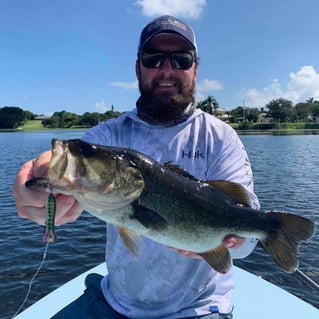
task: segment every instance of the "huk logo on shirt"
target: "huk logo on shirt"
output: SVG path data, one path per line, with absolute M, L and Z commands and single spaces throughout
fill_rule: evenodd
M 204 159 L 204 152 L 202 152 L 199 150 L 195 151 L 197 152 L 189 151 L 184 151 L 183 149 L 182 153 L 182 157 L 183 159 L 186 158 L 192 159 L 193 158 L 197 159 L 202 158 Z

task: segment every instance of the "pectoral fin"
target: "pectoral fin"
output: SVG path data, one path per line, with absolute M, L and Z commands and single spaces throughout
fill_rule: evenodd
M 129 252 L 133 257 L 138 258 L 139 254 L 140 247 L 139 242 L 139 236 L 133 232 L 128 229 L 123 227 L 120 227 L 118 228 L 121 239 L 122 239 L 123 243 Z
M 222 245 L 221 245 L 210 251 L 202 253 L 198 253 L 202 258 L 212 266 L 216 271 L 224 274 L 228 272 L 231 266 L 231 257 L 229 252 L 227 248 Z

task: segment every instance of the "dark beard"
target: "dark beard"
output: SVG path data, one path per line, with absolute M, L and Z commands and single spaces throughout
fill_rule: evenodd
M 179 83 L 178 87 L 179 87 L 178 93 L 172 95 L 162 94 L 155 94 L 155 85 L 154 82 L 151 88 L 143 88 L 140 81 L 139 86 L 141 94 L 140 98 L 136 102 L 139 117 L 150 124 L 168 126 L 177 124 L 186 120 L 195 110 L 194 99 L 195 84 L 194 83 L 191 89 L 186 89 L 184 85 L 178 82 Z

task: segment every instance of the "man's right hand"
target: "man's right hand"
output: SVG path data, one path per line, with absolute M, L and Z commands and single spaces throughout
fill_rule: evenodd
M 28 218 L 33 220 L 39 224 L 44 225 L 46 220 L 46 214 L 45 210 L 48 194 L 44 192 L 31 190 L 26 188 L 25 183 L 28 180 L 35 177 L 42 177 L 47 173 L 52 152 L 48 151 L 43 153 L 37 158 L 26 162 L 20 169 L 16 176 L 13 186 L 13 193 L 18 213 L 21 218 Z M 73 221 L 79 217 L 82 211 L 82 210 L 79 204 L 73 196 L 58 194 L 54 194 L 56 201 L 56 214 L 55 221 L 56 225 L 59 225 Z

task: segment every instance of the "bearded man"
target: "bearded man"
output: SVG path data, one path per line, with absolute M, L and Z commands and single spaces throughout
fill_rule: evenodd
M 194 33 L 191 27 L 182 21 L 172 16 L 162 16 L 149 23 L 142 31 L 137 51 L 136 71 L 141 95 L 136 104 L 136 109 L 92 128 L 84 134 L 83 140 L 92 143 L 111 146 L 130 148 L 145 154 L 162 163 L 171 162 L 183 168 L 190 174 L 202 180 L 226 180 L 242 184 L 246 188 L 251 200 L 251 207 L 258 209 L 259 205 L 253 190 L 252 173 L 246 152 L 236 133 L 225 123 L 195 107 L 194 95 L 198 64 L 198 51 Z M 216 272 L 208 263 L 192 252 L 175 250 L 143 237 L 138 259 L 129 254 L 120 237 L 117 227 L 107 224 L 106 261 L 108 273 L 105 277 L 95 274 L 89 275 L 86 280 L 87 289 L 84 294 L 53 317 L 54 319 L 127 318 L 159 318 L 163 319 L 182 318 L 228 319 L 232 317 L 233 270 L 223 274 Z M 26 163 L 17 174 L 14 186 L 14 195 L 20 216 L 30 218 L 41 224 L 45 222 L 44 206 L 48 195 L 25 188 L 26 179 L 45 174 L 43 167 L 48 167 L 51 153 L 47 152 L 37 158 Z M 60 195 L 55 198 L 57 202 L 56 223 L 61 224 L 75 220 L 83 210 L 72 196 Z M 228 236 L 222 242 L 230 250 L 233 258 L 243 258 L 253 250 L 256 244 L 256 239 Z

